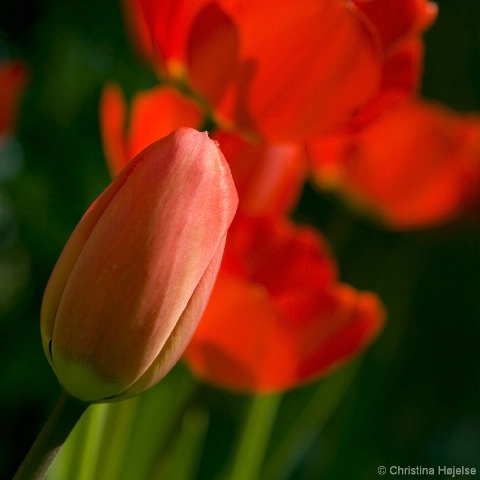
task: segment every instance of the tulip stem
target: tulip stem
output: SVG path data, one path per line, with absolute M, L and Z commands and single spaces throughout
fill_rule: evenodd
M 27 455 L 18 470 L 13 480 L 40 480 L 44 478 L 50 466 L 75 425 L 89 405 L 80 401 L 63 392 L 56 406 L 47 422 L 35 441 Z
M 236 450 L 232 469 L 230 473 L 229 480 L 253 480 L 259 478 L 259 475 L 277 412 L 282 398 L 282 394 L 259 394 L 251 398 L 251 403 L 237 449 Z

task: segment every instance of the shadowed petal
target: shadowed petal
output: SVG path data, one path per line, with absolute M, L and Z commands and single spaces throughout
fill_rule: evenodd
M 220 131 L 215 133 L 214 137 L 228 160 L 240 199 L 240 209 L 248 215 L 257 216 L 277 215 L 292 211 L 297 203 L 304 185 L 306 176 L 306 160 L 303 146 L 296 144 L 267 144 L 260 142 L 250 142 L 236 135 Z
M 436 18 L 438 11 L 438 7 L 434 2 L 427 0 L 353 0 L 353 2 L 369 19 L 374 25 L 385 47 L 388 47 L 403 37 L 414 34 L 418 34 L 429 28 Z

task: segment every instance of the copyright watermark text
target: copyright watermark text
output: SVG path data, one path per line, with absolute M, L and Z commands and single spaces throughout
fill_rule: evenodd
M 454 478 L 458 476 L 475 476 L 477 473 L 477 468 L 473 467 L 458 466 L 439 466 L 433 467 L 411 466 L 400 466 L 394 465 L 389 467 L 383 466 L 379 466 L 377 470 L 379 475 L 404 476 L 408 475 L 415 476 L 422 476 L 420 475 L 429 476 L 440 475 Z

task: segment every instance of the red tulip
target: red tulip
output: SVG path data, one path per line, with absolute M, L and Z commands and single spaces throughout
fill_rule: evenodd
M 247 132 L 273 142 L 300 141 L 348 122 L 355 111 L 367 103 L 377 91 L 383 62 L 377 36 L 371 24 L 351 3 L 334 0 L 305 0 L 295 5 L 288 0 L 264 0 L 254 3 L 238 0 L 196 0 L 192 2 L 178 1 L 137 0 L 133 6 L 140 9 L 158 55 L 156 64 L 164 75 L 188 86 L 206 99 L 221 125 Z
M 433 102 L 411 100 L 400 104 L 388 111 L 355 135 L 332 135 L 310 143 L 309 148 L 314 174 L 321 187 L 339 189 L 357 208 L 366 210 L 381 218 L 390 228 L 403 229 L 424 227 L 449 220 L 478 199 L 480 186 L 480 117 L 476 115 L 461 115 Z
M 336 281 L 336 267 L 320 235 L 312 228 L 295 226 L 286 220 L 279 218 L 254 219 L 237 216 L 231 228 L 219 276 L 203 318 L 186 351 L 186 360 L 194 373 L 208 383 L 238 391 L 249 392 L 267 392 L 289 389 L 317 379 L 363 350 L 377 335 L 383 323 L 384 312 L 378 298 L 370 293 L 361 293 Z
M 227 230 L 236 211 L 237 197 L 228 166 L 217 146 L 206 134 L 184 128 L 177 131 L 151 145 L 134 158 L 90 208 L 81 220 L 64 248 L 46 288 L 41 314 L 41 327 L 44 350 L 60 382 L 69 393 L 85 401 L 101 401 L 113 397 L 121 399 L 140 393 L 158 382 L 171 368 L 182 353 L 195 329 L 211 292 L 223 252 Z

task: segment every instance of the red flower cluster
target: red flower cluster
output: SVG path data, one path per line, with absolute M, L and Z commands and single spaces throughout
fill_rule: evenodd
M 335 263 L 318 230 L 293 224 L 287 215 L 294 210 L 309 172 L 321 189 L 334 187 L 394 228 L 407 228 L 423 226 L 448 219 L 470 202 L 480 183 L 480 172 L 476 164 L 480 151 L 478 118 L 461 116 L 417 98 L 423 60 L 422 33 L 435 21 L 437 6 L 428 0 L 303 0 L 294 6 L 287 0 L 248 2 L 241 0 L 123 0 L 131 37 L 145 60 L 151 63 L 161 79 L 160 87 L 136 95 L 128 107 L 118 86 L 106 87 L 101 104 L 101 121 L 105 152 L 113 175 L 145 146 L 181 126 L 200 128 L 206 121 L 215 125 L 213 135 L 228 160 L 239 195 L 239 212 L 231 227 L 217 283 L 203 318 L 186 353 L 186 360 L 200 377 L 215 384 L 246 391 L 268 391 L 289 388 L 318 377 L 367 346 L 380 330 L 384 316 L 381 304 L 374 294 L 360 293 L 338 281 Z
M 220 128 L 256 143 L 255 149 L 269 149 L 271 145 L 286 144 L 298 151 L 307 145 L 308 157 L 298 156 L 296 171 L 312 170 L 315 183 L 322 189 L 335 188 L 359 210 L 370 213 L 390 228 L 399 229 L 425 227 L 449 220 L 478 200 L 473 193 L 480 188 L 480 169 L 476 166 L 480 151 L 479 136 L 480 124 L 475 115 L 464 116 L 424 101 L 418 96 L 423 60 L 422 34 L 436 19 L 437 5 L 427 0 L 303 0 L 300 8 L 292 8 L 289 1 L 263 1 L 250 5 L 240 0 L 197 0 L 193 3 L 163 0 L 124 0 L 132 37 L 165 82 L 183 87 L 204 113 L 212 117 Z
M 335 263 L 319 232 L 312 228 L 297 226 L 285 217 L 297 202 L 305 176 L 305 154 L 298 144 L 279 144 L 251 143 L 234 134 L 220 131 L 215 136 L 230 165 L 239 196 L 239 213 L 230 228 L 220 272 L 205 313 L 186 352 L 186 360 L 197 375 L 210 383 L 242 391 L 270 391 L 290 388 L 316 378 L 361 350 L 373 340 L 382 326 L 384 313 L 380 301 L 372 294 L 359 292 L 338 282 Z M 139 95 L 134 99 L 126 131 L 126 103 L 118 87 L 111 85 L 105 89 L 100 110 L 105 151 L 111 171 L 115 175 L 125 166 L 129 157 L 135 155 L 156 138 L 181 125 L 199 126 L 199 110 L 170 88 L 161 88 Z
M 308 143 L 308 156 L 315 180 L 321 188 L 337 190 L 356 208 L 372 215 L 390 228 L 399 230 L 425 227 L 448 221 L 478 202 L 480 187 L 480 115 L 461 115 L 445 107 L 420 98 L 417 91 L 421 72 L 423 47 L 419 34 L 429 26 L 435 18 L 437 9 L 434 3 L 421 0 L 390 1 L 386 0 L 354 0 L 355 4 L 375 26 L 385 53 L 385 60 L 381 94 L 360 114 L 360 129 L 349 128 L 312 139 Z

